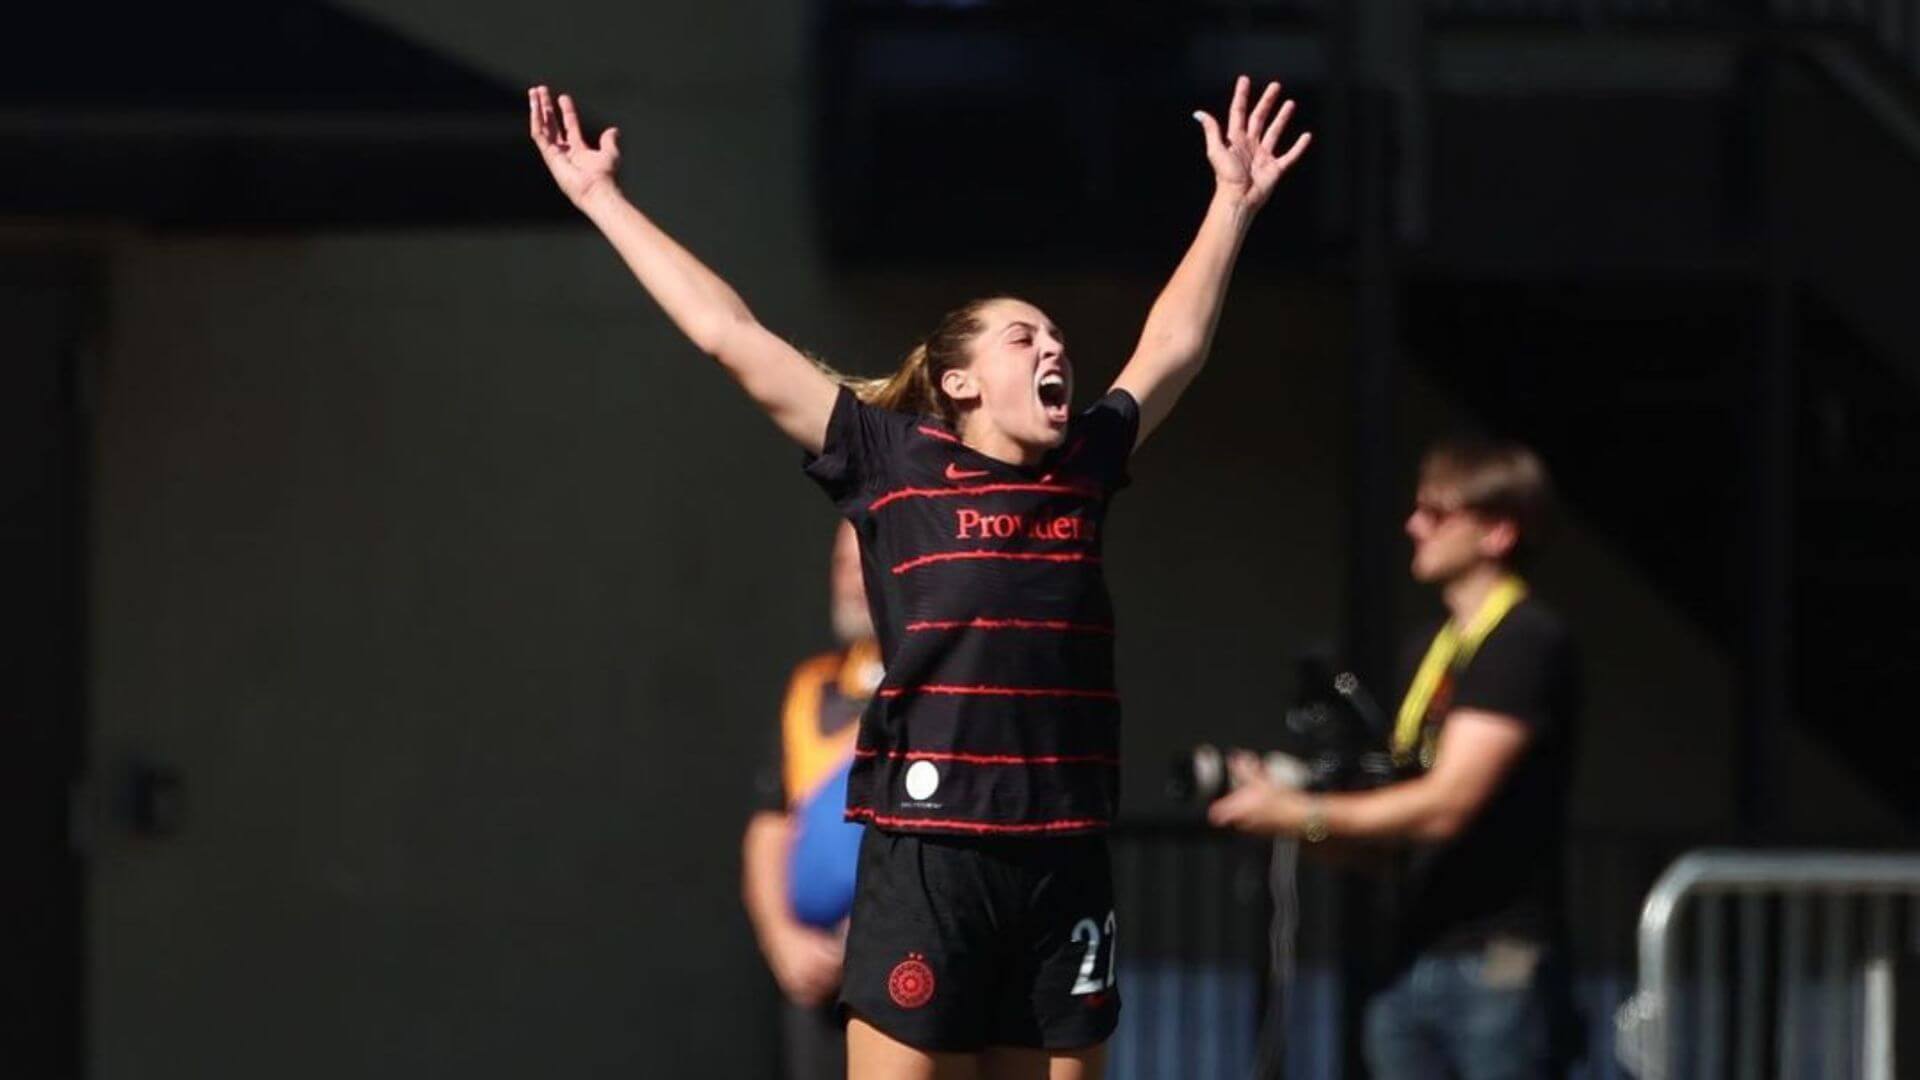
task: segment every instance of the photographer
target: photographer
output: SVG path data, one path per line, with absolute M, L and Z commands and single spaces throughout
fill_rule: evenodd
M 1400 848 L 1388 977 L 1366 1004 L 1365 1053 L 1374 1078 L 1556 1076 L 1565 1066 L 1560 1029 L 1571 999 L 1562 941 L 1563 850 L 1579 687 L 1575 651 L 1560 618 L 1529 593 L 1514 568 L 1538 537 L 1548 501 L 1548 478 L 1537 456 L 1519 445 L 1461 441 L 1436 445 L 1423 459 L 1415 505 L 1405 525 L 1414 547 L 1411 571 L 1418 582 L 1438 588 L 1448 614 L 1437 630 L 1415 641 L 1409 682 L 1391 734 L 1395 781 L 1369 791 L 1318 794 L 1279 784 L 1251 754 L 1236 754 L 1229 764 L 1235 788 L 1210 806 L 1212 823 L 1255 834 L 1299 837 L 1308 847 L 1395 844 Z

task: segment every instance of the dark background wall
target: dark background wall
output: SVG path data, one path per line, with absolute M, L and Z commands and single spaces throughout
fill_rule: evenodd
M 577 237 L 583 286 L 605 299 L 529 303 L 546 286 L 477 272 L 441 300 L 391 300 L 419 282 L 388 259 L 395 240 L 147 244 L 116 271 L 116 342 L 100 415 L 93 751 L 102 765 L 144 755 L 180 772 L 187 810 L 178 836 L 110 839 L 92 863 L 93 1063 L 98 1076 L 519 1074 L 532 1070 L 740 1075 L 762 1067 L 769 1044 L 739 1037 L 729 1003 L 766 1000 L 766 986 L 736 901 L 736 839 L 788 662 L 823 641 L 822 569 L 831 514 L 797 471 L 797 455 L 637 301 L 589 236 Z M 1133 814 L 1176 814 L 1157 795 L 1161 762 L 1199 737 L 1257 743 L 1287 694 L 1290 658 L 1339 636 L 1342 331 L 1311 281 L 1247 281 L 1237 290 L 1213 365 L 1176 420 L 1140 455 L 1111 538 L 1129 714 L 1126 791 Z M 1574 532 L 1539 582 L 1584 627 L 1597 680 L 1579 804 L 1584 824 L 1700 832 L 1729 818 L 1727 666 L 1610 551 Z M 1071 329 L 1090 384 L 1110 373 L 1152 286 L 1085 276 L 1011 283 Z M 828 279 L 842 303 L 874 314 L 798 336 L 851 343 L 831 355 L 884 357 L 968 284 Z M 527 240 L 414 239 L 462 248 L 462 267 L 494 245 L 503 270 Z M 1623 774 L 1664 791 L 1657 801 L 1624 795 Z M 1445 403 L 1417 393 L 1413 406 L 1441 427 Z
M 15 869 L 0 896 L 0 923 L 13 928 L 0 942 L 0 1044 L 24 1062 L 71 1059 L 83 1038 L 77 1008 L 82 990 L 83 870 L 70 815 L 82 766 L 85 719 L 81 669 L 86 648 L 83 619 L 86 449 L 77 406 L 82 389 L 73 375 L 81 365 L 94 317 L 85 267 L 50 251 L 35 258 L 0 258 L 0 326 L 7 328 L 0 366 L 0 596 L 0 718 L 11 748 L 0 768 L 5 810 L 0 828 L 0 859 Z
M 823 591 L 831 512 L 798 472 L 798 455 L 653 310 L 588 225 L 560 223 L 395 228 L 56 228 L 91 271 L 72 286 L 97 346 L 82 359 L 47 349 L 36 386 L 84 375 L 88 520 L 84 670 L 63 691 L 86 703 L 85 1069 L 97 1078 L 765 1074 L 772 1028 L 742 1037 L 737 1015 L 773 1000 L 736 899 L 738 837 L 788 664 L 826 639 Z M 633 196 L 738 285 L 768 324 L 845 368 L 880 372 L 954 302 L 1002 289 L 1033 298 L 1072 334 L 1083 398 L 1113 375 L 1182 240 L 1108 264 L 1067 268 L 1030 256 L 1047 238 L 1009 235 L 1004 259 L 848 264 L 831 258 L 810 164 L 814 56 L 800 6 L 753 0 L 677 8 L 586 3 L 532 26 L 520 7 L 420 1 L 353 8 L 510 86 L 543 79 L 577 92 L 595 118 L 621 123 Z M 1311 215 L 1287 209 L 1256 229 L 1206 376 L 1138 459 L 1110 539 L 1128 711 L 1126 809 L 1135 819 L 1177 816 L 1157 791 L 1162 761 L 1199 737 L 1257 743 L 1287 694 L 1291 658 L 1344 636 L 1352 462 L 1353 284 L 1341 265 L 1289 263 L 1319 242 Z M 1737 659 L 1578 508 L 1536 583 L 1583 631 L 1593 687 L 1575 806 L 1585 828 L 1700 836 L 1731 830 L 1736 816 Z M 1808 832 L 1892 830 L 1894 818 L 1819 742 L 1785 730 L 1783 800 Z M 1486 418 L 1418 356 L 1396 370 L 1397 476 L 1408 489 L 1414 452 L 1429 434 Z M 144 832 L 116 801 L 136 766 L 178 782 Z M 44 233 L 7 232 L 0 243 L 45 266 Z M 1428 611 L 1430 599 L 1403 585 L 1393 595 L 1404 622 Z M 1322 191 L 1313 158 L 1280 199 Z M 1138 120 L 1190 130 L 1180 111 Z

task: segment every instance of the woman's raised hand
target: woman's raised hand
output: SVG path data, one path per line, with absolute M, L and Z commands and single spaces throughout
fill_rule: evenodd
M 528 90 L 530 135 L 559 187 L 576 205 L 581 205 L 594 192 L 615 189 L 614 177 L 619 162 L 618 129 L 610 127 L 601 133 L 597 147 L 588 144 L 583 134 L 574 102 L 567 94 L 558 94 L 556 110 L 554 97 L 547 86 L 536 86 Z
M 1276 153 L 1280 139 L 1294 111 L 1295 102 L 1289 98 L 1274 111 L 1282 87 L 1276 82 L 1271 82 L 1249 112 L 1250 79 L 1241 75 L 1236 82 L 1224 129 L 1210 114 L 1198 110 L 1194 115 L 1204 130 L 1207 157 L 1214 170 L 1218 189 L 1254 209 L 1264 204 L 1280 177 L 1300 158 L 1311 142 L 1311 133 L 1301 133 L 1283 153 Z

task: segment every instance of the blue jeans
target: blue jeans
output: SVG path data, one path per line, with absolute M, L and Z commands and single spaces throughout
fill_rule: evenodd
M 1425 953 L 1368 1001 L 1365 1018 L 1364 1052 L 1373 1080 L 1433 1080 L 1450 1076 L 1459 1080 L 1525 1080 L 1561 1076 L 1564 1070 L 1558 1033 L 1568 992 L 1565 970 L 1556 951 L 1519 939 L 1498 939 L 1477 950 Z

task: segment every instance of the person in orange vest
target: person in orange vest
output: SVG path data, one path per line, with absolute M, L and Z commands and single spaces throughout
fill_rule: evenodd
M 842 976 L 845 925 L 852 903 L 861 824 L 845 821 L 846 790 L 860 717 L 884 673 L 864 590 L 858 543 L 853 528 L 843 521 L 836 532 L 830 574 L 831 617 L 839 648 L 804 659 L 793 671 L 782 710 L 777 760 L 761 777 L 761 804 L 748 823 L 743 843 L 743 893 L 758 944 L 783 994 L 783 1049 L 787 1075 L 795 1080 L 845 1076 L 845 1029 L 835 1003 Z

